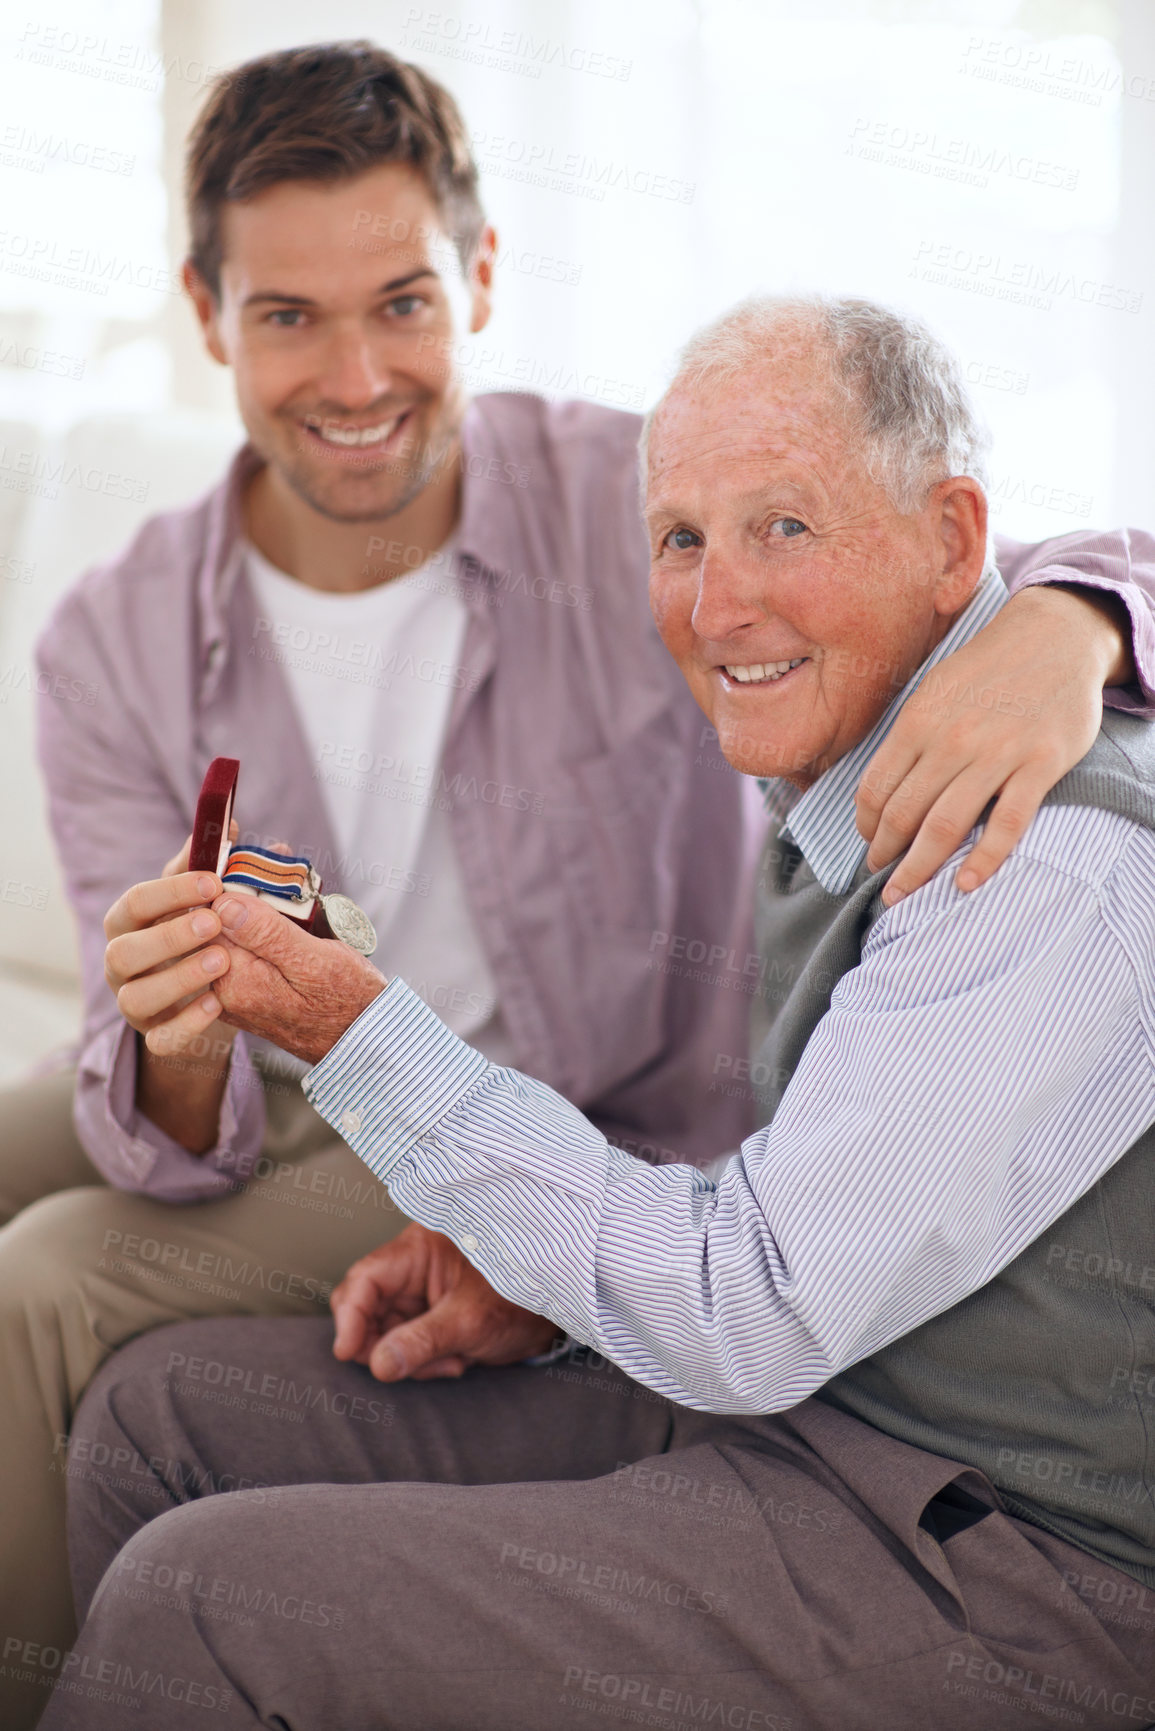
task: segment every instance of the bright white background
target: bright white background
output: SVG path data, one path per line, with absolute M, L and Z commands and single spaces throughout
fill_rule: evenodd
M 1155 12 L 1154 0 L 627 0 L 329 0 L 9 0 L 0 29 L 0 810 L 0 1079 L 71 1031 L 73 936 L 46 837 L 31 758 L 31 642 L 58 592 L 88 563 L 117 549 L 147 513 L 191 497 L 211 481 L 234 434 L 226 377 L 201 357 L 190 314 L 171 287 L 185 239 L 179 198 L 181 143 L 214 68 L 318 36 L 371 35 L 445 81 L 463 105 L 502 245 L 497 316 L 464 357 L 475 388 L 534 388 L 642 407 L 658 394 L 678 346 L 696 325 L 752 290 L 801 288 L 865 294 L 918 310 L 955 345 L 994 434 L 993 487 L 996 526 L 1032 539 L 1093 523 L 1155 522 L 1155 433 L 1149 408 L 1155 368 Z M 133 481 L 136 503 L 51 484 L 42 468 L 65 453 L 97 460 Z

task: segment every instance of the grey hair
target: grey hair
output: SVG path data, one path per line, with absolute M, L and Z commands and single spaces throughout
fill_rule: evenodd
M 740 374 L 772 354 L 781 341 L 814 332 L 830 363 L 834 381 L 845 393 L 862 431 L 866 469 L 903 514 L 919 509 L 935 483 L 954 475 L 969 475 L 986 487 L 989 434 L 975 411 L 953 354 L 919 319 L 864 299 L 760 296 L 746 300 L 692 337 L 683 351 L 672 383 L 644 423 L 639 448 L 644 481 L 649 435 L 662 403 L 676 387 L 714 383 Z

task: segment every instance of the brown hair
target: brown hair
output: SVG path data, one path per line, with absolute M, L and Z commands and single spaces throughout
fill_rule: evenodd
M 464 267 L 468 266 L 484 225 L 477 173 L 461 114 L 449 93 L 425 73 L 366 40 L 311 45 L 272 53 L 249 61 L 217 79 L 189 138 L 186 167 L 186 194 L 190 232 L 190 262 L 217 296 L 222 258 L 221 210 L 224 203 L 249 199 L 274 184 L 290 180 L 337 181 L 387 162 L 408 163 L 422 176 L 448 227 Z

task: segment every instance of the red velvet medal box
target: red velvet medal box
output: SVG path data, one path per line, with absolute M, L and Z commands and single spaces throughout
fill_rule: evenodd
M 229 870 L 230 853 L 242 851 L 230 845 L 230 830 L 240 769 L 240 760 L 219 756 L 211 762 L 202 783 L 195 814 L 188 869 L 212 871 L 224 881 Z M 234 880 L 225 886 L 232 892 L 251 895 L 274 906 L 279 912 L 303 925 L 305 930 L 318 937 L 333 937 L 322 902 L 320 881 L 312 874 L 314 888 L 309 895 L 297 902 Z M 279 857 L 270 850 L 247 849 L 246 852 L 267 853 L 271 863 Z

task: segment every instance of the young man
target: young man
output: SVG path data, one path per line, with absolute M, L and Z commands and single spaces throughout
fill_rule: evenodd
M 17 1102 L 22 1130 L 0 1137 L 11 1224 L 0 1235 L 0 1380 L 19 1396 L 0 1435 L 0 1530 L 13 1558 L 40 1557 L 36 1578 L 1 1563 L 0 1650 L 34 1676 L 26 1698 L 38 1703 L 71 1627 L 63 1554 L 62 1444 L 76 1400 L 109 1349 L 163 1322 L 224 1314 L 316 1316 L 347 1267 L 404 1223 L 346 1148 L 304 1102 L 285 1054 L 209 1023 L 200 1006 L 222 956 L 209 904 L 218 886 L 183 873 L 181 856 L 205 766 L 216 753 L 242 760 L 237 812 L 242 840 L 288 843 L 375 918 L 382 967 L 406 975 L 477 1050 L 544 1080 L 586 1111 L 617 1145 L 650 1161 L 696 1159 L 736 1145 L 748 1126 L 746 1100 L 710 1082 L 744 1050 L 752 977 L 740 790 L 651 627 L 635 481 L 636 418 L 593 405 L 497 395 L 468 404 L 453 356 L 489 316 L 494 254 L 460 117 L 443 89 L 379 49 L 355 43 L 276 54 L 241 68 L 216 89 L 190 143 L 188 287 L 213 359 L 232 368 L 249 443 L 208 500 L 148 524 L 124 556 L 84 580 L 58 611 L 41 648 L 46 670 L 96 687 L 81 727 L 66 705 L 44 702 L 41 745 L 52 813 L 82 937 L 87 1014 L 76 1080 L 76 1141 L 27 1093 Z M 1085 536 L 1033 550 L 1002 546 L 1004 574 L 1023 592 L 960 664 L 959 690 L 1013 689 L 1011 713 L 966 704 L 914 727 L 887 765 L 907 793 L 882 814 L 883 853 L 898 848 L 927 809 L 954 835 L 1005 785 L 1020 828 L 1047 786 L 1086 750 L 1098 714 L 1105 646 L 1122 641 L 1110 613 L 1042 583 L 1118 590 L 1147 618 L 1128 540 Z M 466 1357 L 521 1358 L 548 1340 L 553 1327 L 460 1274 L 434 1278 L 426 1241 L 399 1317 L 397 1375 L 461 1370 Z M 940 832 L 934 857 L 912 850 L 911 872 L 931 870 L 953 843 Z M 1001 851 L 995 822 L 984 869 Z

